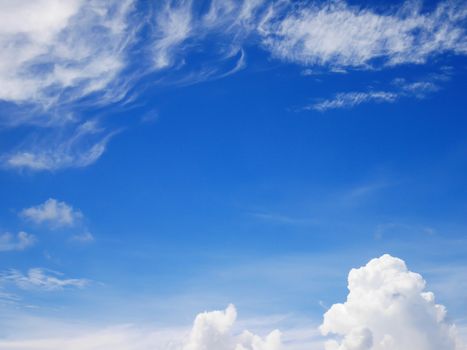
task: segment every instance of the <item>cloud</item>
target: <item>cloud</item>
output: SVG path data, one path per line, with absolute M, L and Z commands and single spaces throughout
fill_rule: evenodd
M 34 235 L 21 231 L 16 236 L 10 233 L 5 233 L 0 235 L 0 251 L 20 251 L 32 246 L 36 243 L 36 239 Z
M 129 44 L 132 30 L 128 26 L 127 20 L 132 7 L 132 1 L 100 1 L 72 0 L 64 2 L 57 0 L 40 0 L 32 2 L 18 2 L 0 1 L 0 100 L 22 104 L 37 103 L 46 108 L 53 105 L 71 102 L 93 93 L 101 92 L 101 98 L 110 99 L 109 90 L 114 97 L 120 96 L 115 79 L 125 66 L 125 49 Z
M 50 198 L 42 204 L 21 210 L 20 216 L 28 220 L 38 224 L 46 223 L 51 225 L 53 227 L 59 227 L 72 226 L 83 217 L 82 213 L 78 210 L 76 210 L 71 206 L 64 202 L 57 201 L 56 199 Z
M 276 331 L 272 332 L 264 338 L 247 331 L 237 334 L 233 330 L 237 315 L 235 307 L 231 305 L 224 311 L 203 312 L 196 316 L 192 329 L 188 333 L 186 327 L 175 327 L 157 330 L 129 325 L 108 327 L 101 329 L 90 329 L 71 332 L 64 330 L 59 333 L 67 336 L 59 336 L 25 339 L 19 339 L 15 338 L 0 340 L 0 349 L 34 350 L 44 349 L 51 350 L 59 350 L 63 349 L 74 350 L 145 350 L 153 349 L 168 350 L 281 350 L 280 332 Z M 63 325 L 47 324 L 47 321 L 42 321 L 49 331 Z
M 41 141 L 33 141 L 17 150 L 5 155 L 1 158 L 4 168 L 25 169 L 32 171 L 54 171 L 66 168 L 79 168 L 88 166 L 98 160 L 106 150 L 107 144 L 115 132 L 105 133 L 104 129 L 99 127 L 96 121 L 87 121 L 75 127 L 71 134 L 62 131 L 58 137 L 54 139 L 50 136 L 43 137 Z
M 382 102 L 394 102 L 399 98 L 398 94 L 392 92 L 384 91 L 370 91 L 368 92 L 354 92 L 338 93 L 331 99 L 324 100 L 305 108 L 306 109 L 311 109 L 316 110 L 322 112 L 332 109 L 345 108 L 349 108 L 357 106 L 364 103 L 373 102 L 381 103 Z
M 162 7 L 155 15 L 155 30 L 153 47 L 154 69 L 161 69 L 166 68 L 172 65 L 174 61 L 175 50 L 179 48 L 182 43 L 192 35 L 192 5 L 191 1 L 182 1 L 177 4 L 168 1 L 164 3 Z
M 436 84 L 441 80 L 445 80 L 450 78 L 448 75 L 444 74 L 440 76 L 429 77 L 429 79 L 410 82 L 403 78 L 397 78 L 392 81 L 392 90 L 384 91 L 385 90 L 375 91 L 371 90 L 367 91 L 355 91 L 338 93 L 333 97 L 329 99 L 325 99 L 307 106 L 302 109 L 309 110 L 314 110 L 322 112 L 333 109 L 350 108 L 358 106 L 367 103 L 393 103 L 402 98 L 415 98 L 422 99 L 431 93 L 439 90 L 441 88 Z
M 399 10 L 380 11 L 348 5 L 345 1 L 308 2 L 292 3 L 285 1 L 243 0 L 213 0 L 202 6 L 191 0 L 150 2 L 90 0 L 39 0 L 32 2 L 15 2 L 0 0 L 0 127 L 28 126 L 26 141 L 3 154 L 0 160 L 5 168 L 39 171 L 57 171 L 61 169 L 85 167 L 95 163 L 101 157 L 114 133 L 107 131 L 105 125 L 97 128 L 97 121 L 104 117 L 96 112 L 110 114 L 110 110 L 99 108 L 134 102 L 143 87 L 172 85 L 183 86 L 226 77 L 247 67 L 248 47 L 259 45 L 280 60 L 313 67 L 305 72 L 324 71 L 343 71 L 349 68 L 380 68 L 407 63 L 423 63 L 433 56 L 444 53 L 467 54 L 466 28 L 467 6 L 461 1 L 442 2 L 434 9 L 426 11 L 410 0 Z M 356 105 L 371 101 L 392 102 L 403 93 L 380 90 L 343 93 L 316 105 L 317 110 Z M 418 91 L 436 87 L 406 85 L 404 93 L 418 96 Z
M 325 313 L 323 322 L 320 328 L 323 335 L 336 335 L 336 339 L 328 341 L 325 346 L 326 350 L 432 350 L 458 350 L 465 349 L 458 338 L 455 326 L 448 321 L 446 309 L 442 305 L 436 304 L 434 294 L 425 290 L 426 283 L 420 275 L 410 271 L 402 260 L 388 255 L 384 255 L 379 258 L 371 260 L 366 266 L 351 270 L 348 277 L 348 283 L 349 293 L 344 303 L 335 304 Z
M 0 349 L 37 350 L 41 349 L 54 350 L 64 349 L 77 350 L 146 350 L 150 349 L 173 350 L 301 350 L 305 349 L 322 350 L 466 350 L 460 341 L 454 325 L 448 321 L 446 310 L 442 305 L 436 304 L 434 294 L 425 290 L 425 282 L 419 274 L 409 271 L 403 260 L 388 255 L 384 255 L 370 261 L 366 266 L 351 270 L 348 277 L 349 293 L 345 302 L 333 305 L 325 314 L 319 330 L 326 338 L 316 335 L 316 328 L 308 326 L 289 328 L 282 334 L 277 329 L 264 336 L 240 329 L 258 326 L 258 320 L 237 323 L 237 309 L 231 304 L 224 310 L 198 313 L 190 330 L 183 326 L 156 329 L 146 326 L 127 325 L 98 328 L 91 326 L 86 329 L 76 329 L 76 321 L 67 328 L 61 320 L 59 324 L 63 329 L 57 337 L 57 324 L 44 319 L 32 326 L 16 320 L 23 330 L 13 326 L 14 336 L 0 340 Z M 81 280 L 53 280 L 57 275 L 48 278 L 44 277 L 47 271 L 35 269 L 39 271 L 25 276 L 15 271 L 6 274 L 25 289 L 41 288 L 48 290 L 61 289 L 67 286 L 83 286 Z M 50 336 L 39 330 L 40 337 L 28 335 L 31 329 L 43 326 Z M 269 320 L 259 327 L 271 329 L 271 324 L 278 324 Z M 40 277 L 30 277 L 35 274 Z
M 281 333 L 276 330 L 267 335 L 264 339 L 247 331 L 237 336 L 231 335 L 231 329 L 236 319 L 237 315 L 236 309 L 233 305 L 229 305 L 224 311 L 219 311 L 205 312 L 197 315 L 187 343 L 184 345 L 183 350 L 279 350 L 281 347 Z
M 315 3 L 297 6 L 293 8 L 281 6 L 271 7 L 270 14 L 262 26 L 263 44 L 276 58 L 305 65 L 321 65 L 333 67 L 354 67 L 391 66 L 408 63 L 425 63 L 430 57 L 447 52 L 467 54 L 467 41 L 464 26 L 467 15 L 467 6 L 462 2 L 451 1 L 440 3 L 432 12 L 422 11 L 420 3 L 409 1 L 396 11 L 387 11 L 381 14 L 373 10 L 349 5 L 343 1 L 328 1 L 320 4 Z
M 32 290 L 51 291 L 62 290 L 67 287 L 82 288 L 89 284 L 89 281 L 85 279 L 67 279 L 61 278 L 62 274 L 57 272 L 40 268 L 32 268 L 25 274 L 15 269 L 13 269 L 0 273 L 0 284 L 10 283 L 19 288 L 25 290 Z

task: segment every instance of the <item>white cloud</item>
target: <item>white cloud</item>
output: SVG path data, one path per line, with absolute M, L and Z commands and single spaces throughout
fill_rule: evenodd
M 22 146 L 3 155 L 0 160 L 5 167 L 27 169 L 38 171 L 87 166 L 95 162 L 103 153 L 112 134 L 90 129 L 88 124 L 96 124 L 85 116 L 83 110 L 90 107 L 106 105 L 123 99 L 132 85 L 133 73 L 122 74 L 129 64 L 128 49 L 134 43 L 139 24 L 132 23 L 134 0 L 99 0 L 95 1 L 83 0 L 61 1 L 57 0 L 17 1 L 0 0 L 0 100 L 2 107 L 0 127 L 15 127 L 27 125 L 41 128 L 39 138 L 34 134 L 38 129 L 32 129 Z
M 124 49 L 128 46 L 130 29 L 127 25 L 127 17 L 132 8 L 132 1 L 100 1 L 72 0 L 68 1 L 52 0 L 25 1 L 13 2 L 6 0 L 0 0 L 0 99 L 17 103 L 38 103 L 46 107 L 72 101 L 94 92 L 103 92 L 103 96 L 109 97 L 106 90 L 114 81 L 125 65 Z M 110 90 L 116 90 L 114 84 Z
M 96 121 L 88 121 L 77 126 L 76 130 L 71 134 L 59 135 L 58 139 L 53 141 L 49 138 L 44 138 L 45 143 L 33 143 L 22 149 L 10 153 L 3 157 L 3 165 L 8 168 L 21 169 L 26 169 L 34 171 L 38 171 L 42 170 L 53 171 L 66 168 L 82 168 L 94 163 L 101 157 L 105 150 L 109 141 L 114 134 L 113 132 L 102 136 L 103 129 L 99 128 Z
M 20 340 L 16 336 L 10 339 L 0 340 L 0 350 L 60 350 L 64 349 L 71 350 L 151 350 L 155 349 L 163 350 L 282 350 L 279 331 L 273 331 L 264 338 L 247 331 L 237 334 L 233 330 L 236 319 L 236 312 L 235 307 L 231 305 L 224 311 L 216 311 L 200 313 L 195 320 L 191 332 L 186 327 L 175 327 L 156 330 L 129 325 L 108 327 L 98 330 L 92 328 L 76 332 L 76 328 L 71 331 L 66 329 L 59 332 L 62 336 L 45 337 L 25 339 L 24 335 Z M 45 321 L 39 323 L 49 330 L 49 334 L 58 327 L 64 327 L 63 323 L 56 324 Z
M 98 126 L 96 121 L 88 121 L 79 125 L 69 134 L 61 131 L 57 138 L 49 136 L 43 137 L 41 141 L 33 141 L 17 150 L 3 156 L 2 162 L 4 167 L 18 169 L 26 169 L 32 171 L 54 171 L 66 168 L 77 168 L 89 166 L 98 160 L 106 150 L 107 144 L 111 138 L 116 133 L 108 133 L 103 136 L 104 130 Z
M 235 337 L 231 332 L 232 326 L 236 320 L 237 314 L 235 307 L 230 305 L 223 311 L 218 311 L 206 312 L 199 314 L 196 318 L 187 343 L 184 345 L 183 350 L 279 350 L 281 347 L 281 336 L 280 332 L 276 330 L 267 335 L 264 339 L 247 331 Z
M 392 90 L 384 91 L 385 90 L 375 91 L 355 91 L 338 93 L 332 98 L 322 100 L 304 108 L 306 110 L 316 110 L 322 112 L 332 109 L 349 108 L 355 107 L 362 104 L 371 102 L 376 103 L 395 103 L 399 98 L 409 97 L 421 99 L 427 97 L 427 95 L 440 89 L 437 83 L 440 80 L 450 79 L 448 75 L 444 74 L 440 76 L 431 77 L 426 80 L 414 81 L 410 82 L 403 78 L 394 79 L 392 83 Z
M 155 31 L 153 48 L 154 62 L 154 68 L 157 69 L 167 68 L 173 64 L 176 49 L 180 49 L 181 44 L 192 35 L 192 5 L 191 1 L 182 1 L 176 5 L 168 1 L 156 12 L 155 19 Z
M 377 13 L 373 10 L 349 5 L 343 1 L 328 1 L 324 3 L 299 5 L 293 8 L 281 6 L 271 7 L 271 12 L 261 27 L 263 43 L 277 58 L 306 65 L 322 65 L 342 67 L 366 67 L 374 65 L 376 61 L 384 65 L 394 65 L 408 63 L 425 63 L 429 57 L 446 52 L 467 54 L 467 37 L 463 25 L 467 17 L 467 6 L 462 2 L 449 1 L 441 3 L 431 12 L 422 11 L 420 3 L 409 1 L 396 12 Z
M 435 303 L 434 294 L 425 290 L 425 282 L 421 276 L 408 270 L 404 261 L 389 255 L 384 255 L 379 258 L 371 260 L 366 266 L 351 270 L 348 277 L 348 284 L 349 292 L 346 302 L 339 304 L 335 304 L 325 313 L 323 322 L 320 328 L 323 335 L 336 335 L 337 339 L 328 341 L 325 346 L 326 350 L 441 350 L 458 350 L 465 349 L 458 339 L 455 326 L 448 321 L 445 307 Z
M 319 329 L 327 338 L 316 335 L 316 328 L 301 319 L 307 325 L 288 327 L 283 336 L 276 330 L 263 337 L 241 329 L 253 327 L 257 329 L 274 329 L 277 321 L 253 319 L 237 324 L 237 311 L 232 304 L 224 310 L 204 312 L 197 315 L 190 331 L 187 327 L 154 328 L 131 325 L 97 328 L 91 325 L 86 329 L 76 329 L 76 321 L 67 326 L 61 321 L 40 320 L 35 324 L 28 324 L 21 320 L 11 322 L 9 327 L 13 335 L 0 341 L 0 349 L 35 350 L 43 349 L 52 350 L 66 349 L 73 350 L 146 350 L 154 349 L 169 350 L 320 350 L 439 350 L 465 350 L 458 337 L 455 326 L 448 321 L 445 308 L 435 303 L 433 294 L 425 290 L 425 282 L 421 276 L 408 270 L 403 260 L 387 255 L 372 260 L 365 266 L 349 272 L 349 294 L 345 303 L 333 305 L 325 314 L 323 322 Z M 25 276 L 17 272 L 9 272 L 10 281 L 19 281 L 16 285 L 26 289 L 38 288 L 52 290 L 72 286 L 83 286 L 82 280 L 69 280 L 46 277 L 43 269 Z M 56 327 L 64 327 L 57 337 Z
M 321 66 L 305 71 L 342 71 L 349 67 L 368 68 L 388 66 L 404 63 L 423 63 L 432 56 L 446 52 L 467 54 L 465 27 L 467 8 L 463 2 L 450 1 L 440 3 L 434 10 L 425 11 L 409 0 L 402 9 L 383 12 L 351 6 L 343 1 L 309 2 L 291 3 L 287 1 L 242 0 L 213 0 L 201 7 L 191 0 L 150 2 L 143 4 L 139 13 L 133 0 L 77 0 L 63 1 L 55 0 L 15 1 L 0 0 L 0 100 L 2 107 L 0 126 L 16 127 L 27 125 L 41 128 L 39 137 L 33 137 L 38 129 L 33 129 L 26 141 L 3 155 L 0 160 L 5 167 L 38 171 L 54 171 L 66 168 L 86 167 L 97 161 L 105 151 L 112 134 L 101 128 L 87 129 L 93 107 L 106 106 L 119 101 L 132 101 L 138 93 L 133 89 L 139 78 L 145 77 L 155 85 L 186 85 L 226 77 L 246 67 L 247 46 L 259 43 L 279 59 L 301 64 Z M 369 101 L 393 101 L 392 91 L 371 91 L 336 96 L 336 101 L 324 101 L 320 108 L 335 108 L 347 104 L 355 105 Z M 420 86 L 406 86 L 406 93 L 417 97 L 416 90 L 429 88 Z
M 83 288 L 90 282 L 85 279 L 69 279 L 61 278 L 62 274 L 58 272 L 47 270 L 40 268 L 32 268 L 25 274 L 15 269 L 8 270 L 0 274 L 0 283 L 4 284 L 6 283 L 10 283 L 23 290 L 37 290 L 48 291 L 61 290 L 67 287 Z
M 0 251 L 20 251 L 25 249 L 35 244 L 36 240 L 35 236 L 31 234 L 21 231 L 16 236 L 10 233 L 5 233 L 0 235 Z
M 83 217 L 82 213 L 78 210 L 76 210 L 71 206 L 64 202 L 57 201 L 56 199 L 50 198 L 40 205 L 27 208 L 21 211 L 20 215 L 28 220 L 38 224 L 47 223 L 54 227 L 72 226 Z
M 371 91 L 367 92 L 356 92 L 338 93 L 331 99 L 321 101 L 310 106 L 304 109 L 312 109 L 323 112 L 330 109 L 346 108 L 350 108 L 364 103 L 373 102 L 395 102 L 399 96 L 395 93 L 386 91 Z

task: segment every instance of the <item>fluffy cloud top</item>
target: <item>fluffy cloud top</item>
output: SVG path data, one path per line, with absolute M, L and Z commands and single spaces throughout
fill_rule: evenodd
M 0 235 L 0 251 L 15 251 L 23 250 L 35 244 L 36 240 L 35 236 L 22 231 L 15 236 L 10 233 L 5 233 Z
M 83 217 L 82 213 L 78 210 L 76 210 L 71 206 L 64 202 L 57 201 L 56 199 L 50 198 L 42 204 L 22 210 L 20 214 L 23 217 L 35 223 L 47 223 L 54 227 L 72 226 Z
M 230 304 L 225 311 L 218 311 L 206 312 L 199 314 L 196 318 L 188 341 L 182 350 L 277 350 L 281 349 L 281 336 L 280 332 L 276 330 L 267 335 L 264 339 L 247 331 L 238 336 L 234 336 L 231 330 L 237 316 L 236 308 Z
M 338 339 L 327 341 L 325 350 L 441 350 L 456 350 L 465 349 L 458 340 L 455 326 L 449 323 L 446 317 L 446 310 L 443 305 L 436 304 L 433 293 L 425 291 L 425 282 L 421 275 L 409 271 L 403 260 L 388 255 L 384 255 L 379 258 L 371 260 L 366 266 L 351 270 L 348 277 L 348 286 L 349 292 L 346 302 L 339 304 L 335 304 L 325 313 L 323 322 L 320 328 L 323 335 L 336 335 Z
M 322 344 L 322 338 L 314 336 L 312 328 L 307 330 L 314 339 L 313 343 L 305 342 L 296 335 L 304 331 L 285 333 L 285 344 L 281 340 L 281 333 L 276 329 L 264 337 L 259 336 L 248 331 L 238 332 L 236 326 L 237 312 L 234 306 L 230 305 L 224 310 L 204 312 L 197 315 L 190 332 L 183 327 L 161 329 L 157 331 L 133 326 L 107 327 L 100 330 L 82 330 L 65 337 L 18 339 L 0 340 L 0 349 L 37 350 L 41 349 L 54 350 L 64 349 L 75 350 L 150 350 L 154 349 L 169 350 L 301 350 L 309 349 L 325 350 L 467 350 L 460 341 L 454 325 L 448 322 L 445 309 L 442 305 L 436 304 L 433 293 L 425 291 L 425 282 L 419 274 L 409 271 L 403 260 L 387 255 L 378 258 L 371 260 L 366 266 L 351 270 L 348 280 L 349 294 L 345 303 L 333 305 L 325 314 L 323 322 L 319 329 L 324 336 L 334 338 Z M 77 279 L 65 279 L 52 272 L 39 269 L 31 269 L 26 276 L 14 269 L 1 275 L 1 282 L 6 283 L 10 282 L 23 289 L 59 290 L 68 287 L 83 287 L 88 281 Z M 294 334 L 299 340 L 293 341 Z M 49 330 L 55 327 L 46 326 Z

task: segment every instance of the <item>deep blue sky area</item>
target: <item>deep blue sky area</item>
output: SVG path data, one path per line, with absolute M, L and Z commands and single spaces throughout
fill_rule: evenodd
M 162 326 L 189 324 L 196 313 L 235 304 L 245 318 L 288 315 L 282 322 L 285 329 L 301 318 L 319 326 L 324 311 L 334 303 L 346 301 L 348 271 L 386 253 L 402 258 L 411 270 L 422 274 L 438 302 L 447 306 L 450 318 L 464 327 L 466 322 L 467 210 L 467 74 L 465 17 L 443 16 L 443 2 L 425 2 L 422 10 L 410 2 L 389 7 L 385 2 L 335 2 L 336 9 L 326 2 L 307 2 L 294 6 L 259 1 L 248 18 L 234 6 L 209 21 L 204 18 L 217 1 L 191 7 L 191 30 L 178 30 L 188 12 L 178 12 L 185 5 L 154 2 L 154 9 L 138 2 L 127 19 L 126 35 L 135 29 L 134 37 L 113 47 L 121 34 L 92 34 L 76 27 L 88 14 L 70 16 L 61 31 L 45 26 L 53 41 L 76 32 L 91 41 L 88 50 L 110 67 L 106 54 L 125 65 L 94 91 L 85 90 L 114 68 L 97 73 L 91 57 L 82 58 L 76 71 L 74 58 L 58 57 L 61 47 L 51 41 L 41 56 L 29 56 L 17 67 L 0 53 L 0 162 L 0 314 L 1 336 L 11 337 L 16 326 L 11 320 L 25 316 L 104 325 L 148 322 Z M 50 60 L 56 75 L 29 68 L 35 63 Z M 27 272 L 37 268 L 56 279 L 36 281 Z M 305 22 L 287 32 L 281 25 L 287 20 Z M 314 32 L 315 26 L 337 30 L 331 40 L 325 32 Z M 345 41 L 346 26 L 363 26 Z M 19 231 L 30 235 L 31 242 L 21 245 Z M 159 14 L 178 13 L 168 25 Z M 21 95 L 10 92 L 22 78 Z M 381 20 L 373 29 L 368 13 Z M 48 200 L 59 206 L 44 212 Z M 1 67 L 16 67 L 8 76 Z M 15 53 L 27 50 L 18 42 Z M 265 15 L 268 6 L 274 9 L 270 18 Z M 53 83 L 37 83 L 36 76 Z M 399 24 L 401 32 L 387 30 Z M 466 9 L 461 2 L 449 6 Z M 300 44 L 288 46 L 297 36 Z M 114 101 L 108 96 L 122 92 Z M 443 23 L 449 33 L 439 29 Z

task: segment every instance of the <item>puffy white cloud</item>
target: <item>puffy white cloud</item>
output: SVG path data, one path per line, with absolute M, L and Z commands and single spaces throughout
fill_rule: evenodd
M 282 349 L 279 331 L 273 331 L 264 338 L 247 331 L 236 335 L 233 329 L 237 314 L 234 306 L 230 305 L 223 311 L 215 311 L 200 313 L 195 319 L 191 332 L 188 333 L 186 327 L 176 327 L 156 330 L 128 325 L 108 327 L 99 330 L 89 329 L 71 332 L 66 330 L 59 333 L 67 335 L 29 339 L 19 339 L 15 337 L 11 339 L 0 340 L 0 350 L 14 349 L 21 350 L 60 350 L 64 349 L 73 350 L 194 350 L 278 350 Z M 45 325 L 49 331 L 58 327 L 55 323 L 50 324 L 45 320 L 40 322 Z
M 320 328 L 323 335 L 336 335 L 337 339 L 328 341 L 325 346 L 326 350 L 441 350 L 458 350 L 465 349 L 458 339 L 455 326 L 447 320 L 445 307 L 435 303 L 434 294 L 425 290 L 425 282 L 420 274 L 409 271 L 403 260 L 388 255 L 384 255 L 379 258 L 371 260 L 366 266 L 351 270 L 348 277 L 348 285 L 349 293 L 344 303 L 335 304 L 325 313 L 323 322 Z
M 224 311 L 218 311 L 206 312 L 199 314 L 196 318 L 187 343 L 182 350 L 279 350 L 281 347 L 281 336 L 280 332 L 276 330 L 267 335 L 264 339 L 247 331 L 244 332 L 238 336 L 234 336 L 231 330 L 237 316 L 236 308 L 230 304 Z
M 25 274 L 15 269 L 13 269 L 0 273 L 0 283 L 11 283 L 17 287 L 24 290 L 39 290 L 48 291 L 61 290 L 67 287 L 74 287 L 81 288 L 87 285 L 89 281 L 85 279 L 71 279 L 61 278 L 62 274 L 58 272 L 47 270 L 40 268 L 32 268 Z
M 461 54 L 467 54 L 467 43 L 464 23 L 467 17 L 467 7 L 464 2 L 449 1 L 440 3 L 432 12 L 423 12 L 419 2 L 408 1 L 396 12 L 377 13 L 373 10 L 349 5 L 343 1 L 328 1 L 323 3 L 298 5 L 294 8 L 279 6 L 272 7 L 269 15 L 262 25 L 263 42 L 276 58 L 307 65 L 324 65 L 342 67 L 360 67 L 371 66 L 378 60 L 385 65 L 394 65 L 406 63 L 423 63 L 431 56 L 449 51 Z
M 0 251 L 15 251 L 23 250 L 35 244 L 36 240 L 35 236 L 22 231 L 15 236 L 10 233 L 5 233 L 0 235 Z
M 184 327 L 176 327 L 154 330 L 147 327 L 129 326 L 113 326 L 100 329 L 70 330 L 61 333 L 67 335 L 55 336 L 29 337 L 23 333 L 22 337 L 12 337 L 0 341 L 0 349 L 37 350 L 41 349 L 54 350 L 64 349 L 95 350 L 148 350 L 152 349 L 171 350 L 288 350 L 321 349 L 333 350 L 466 350 L 465 346 L 460 342 L 455 326 L 448 321 L 445 307 L 435 303 L 434 294 L 425 290 L 425 282 L 419 274 L 409 271 L 403 260 L 387 255 L 379 258 L 371 260 L 366 266 L 351 270 L 349 274 L 349 294 L 345 303 L 333 305 L 325 314 L 323 322 L 319 328 L 320 332 L 329 339 L 323 345 L 323 338 L 315 334 L 315 329 L 306 327 L 287 329 L 282 340 L 281 332 L 275 330 L 264 337 L 259 336 L 248 331 L 240 332 L 236 324 L 237 312 L 234 306 L 230 305 L 224 310 L 204 312 L 197 315 L 190 331 Z M 16 271 L 10 271 L 2 275 L 2 283 L 12 282 L 22 289 L 38 289 L 53 290 L 68 287 L 80 287 L 86 284 L 86 280 L 64 279 L 40 269 L 32 269 L 26 276 Z M 44 321 L 39 321 L 49 331 L 56 328 Z
M 57 201 L 56 199 L 50 198 L 40 205 L 27 208 L 21 211 L 20 216 L 21 216 L 35 223 L 47 223 L 54 227 L 72 226 L 83 217 L 82 213 L 78 210 L 73 209 L 73 207 L 64 202 Z

